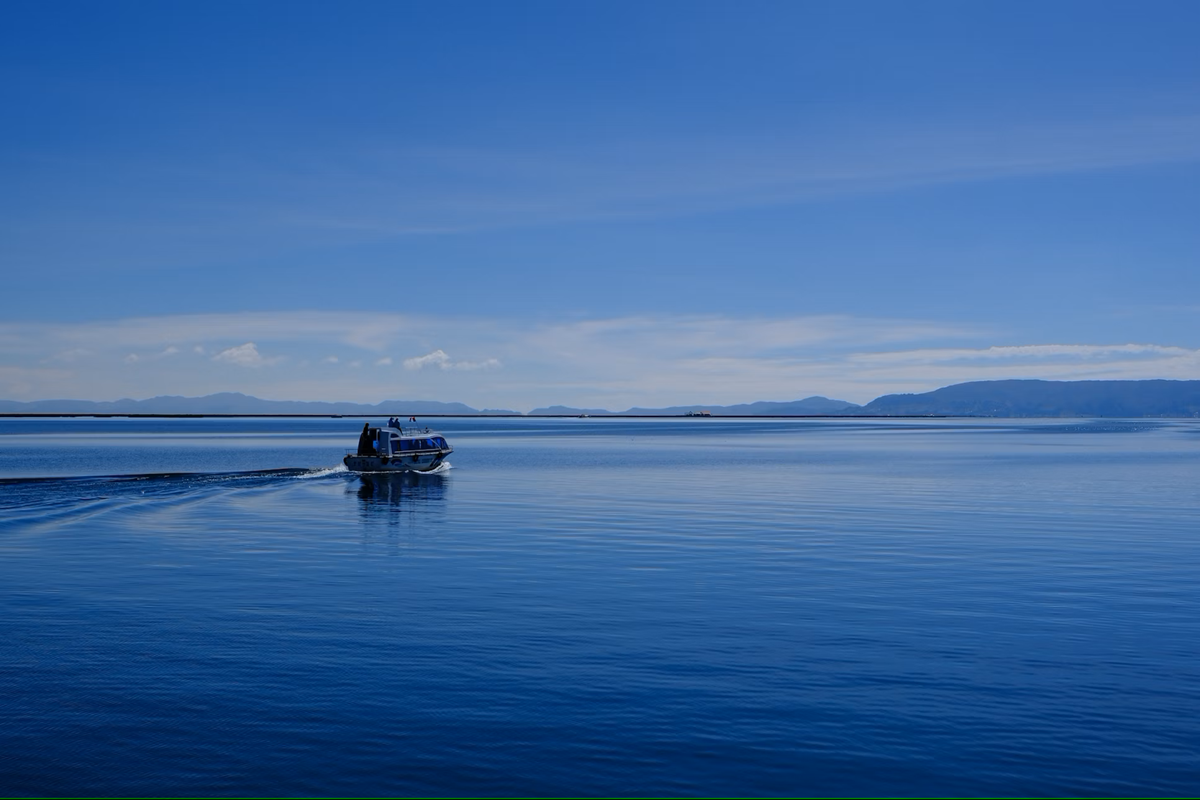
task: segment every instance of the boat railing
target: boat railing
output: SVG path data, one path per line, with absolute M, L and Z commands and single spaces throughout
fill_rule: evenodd
M 402 427 L 398 429 L 399 431 L 401 436 L 408 437 L 427 436 L 436 434 L 434 431 L 427 427 L 423 428 L 409 427 Z M 391 430 L 398 430 L 396 429 L 391 427 Z
M 420 436 L 439 435 L 438 432 L 428 427 L 398 427 L 387 425 L 381 425 L 377 426 L 371 426 L 372 429 L 385 430 L 399 433 L 402 436 Z

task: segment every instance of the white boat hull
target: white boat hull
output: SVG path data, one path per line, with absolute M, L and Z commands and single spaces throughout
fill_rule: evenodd
M 386 472 L 428 472 L 439 468 L 447 452 L 432 451 L 423 453 L 399 454 L 392 456 L 370 456 L 348 455 L 343 460 L 346 467 L 353 472 L 367 473 Z

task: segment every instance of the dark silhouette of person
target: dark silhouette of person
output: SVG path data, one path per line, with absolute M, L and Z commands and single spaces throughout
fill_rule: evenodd
M 369 423 L 364 423 L 364 427 L 359 439 L 357 451 L 357 455 L 362 456 L 367 456 L 374 455 L 374 450 L 369 428 Z

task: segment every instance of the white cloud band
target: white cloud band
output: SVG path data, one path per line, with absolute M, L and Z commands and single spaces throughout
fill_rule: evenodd
M 1087 379 L 1200 378 L 1200 351 L 1155 343 L 1033 344 L 971 347 L 977 340 L 998 338 L 994 331 L 929 321 L 827 315 L 769 318 L 710 315 L 649 315 L 577 320 L 512 320 L 323 312 L 193 315 L 81 323 L 0 323 L 0 398 L 31 399 L 72 396 L 89 399 L 238 391 L 277 399 L 376 400 L 402 397 L 457 400 L 481 407 L 527 408 L 555 403 L 607 407 L 784 400 L 818 393 L 862 403 L 884 393 L 923 391 L 962 381 L 1003 378 Z M 285 362 L 288 369 L 262 369 Z

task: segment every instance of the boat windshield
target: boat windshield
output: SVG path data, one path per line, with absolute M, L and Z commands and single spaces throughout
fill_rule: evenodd
M 446 449 L 448 446 L 444 437 L 436 436 L 438 437 L 411 439 L 403 439 L 393 438 L 392 443 L 393 451 L 398 451 L 403 452 L 436 449 Z

